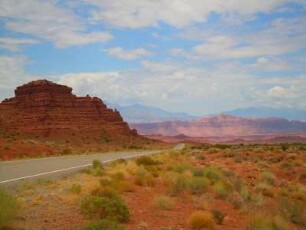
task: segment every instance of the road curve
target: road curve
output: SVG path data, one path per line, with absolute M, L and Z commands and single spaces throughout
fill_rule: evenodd
M 19 181 L 27 179 L 40 178 L 51 178 L 68 174 L 78 171 L 83 168 L 87 167 L 91 165 L 93 160 L 96 159 L 100 160 L 102 163 L 106 163 L 122 158 L 126 159 L 131 158 L 147 155 L 157 154 L 161 152 L 161 150 L 150 150 L 145 151 L 123 152 L 117 152 L 101 153 L 85 155 L 70 156 L 52 157 L 32 159 L 8 161 L 0 162 L 0 185 L 4 185 L 18 182 Z M 178 144 L 172 150 L 180 150 L 184 148 L 185 144 Z

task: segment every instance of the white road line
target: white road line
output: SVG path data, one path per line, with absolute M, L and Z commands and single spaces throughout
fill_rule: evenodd
M 32 175 L 16 178 L 3 181 L 0 182 L 0 184 L 8 183 L 13 182 L 20 180 L 32 178 L 41 176 L 51 174 L 60 172 L 67 171 L 74 169 L 87 167 L 92 165 L 92 163 L 88 164 L 77 166 L 57 170 L 43 173 L 39 173 L 39 174 Z M 129 156 L 116 158 L 114 159 L 102 161 L 103 164 L 107 163 L 120 159 L 127 159 L 140 156 L 149 155 L 144 153 L 145 154 L 136 154 Z M 156 152 L 154 152 L 150 154 L 158 153 Z M 159 152 L 161 151 L 157 151 Z

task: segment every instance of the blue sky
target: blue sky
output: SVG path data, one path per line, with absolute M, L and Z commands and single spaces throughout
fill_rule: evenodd
M 260 106 L 301 108 L 306 110 L 306 27 L 305 0 L 254 0 L 250 1 L 240 0 L 153 0 L 111 0 L 0 0 L 0 99 L 13 96 L 13 89 L 19 85 L 35 79 L 44 78 L 73 87 L 75 94 L 80 95 L 92 94 L 110 102 L 124 105 L 138 103 L 158 107 L 171 111 L 191 113 L 197 115 L 211 114 L 242 107 Z

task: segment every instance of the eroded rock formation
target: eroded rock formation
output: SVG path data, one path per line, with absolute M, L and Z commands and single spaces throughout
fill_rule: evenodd
M 108 108 L 100 98 L 87 96 L 85 97 L 78 97 L 72 94 L 72 88 L 45 80 L 38 80 L 30 82 L 19 87 L 15 91 L 15 97 L 7 99 L 0 103 L 0 126 L 9 132 L 18 133 L 22 135 L 31 135 L 55 138 L 65 136 L 90 136 L 98 138 L 109 137 L 122 137 L 137 136 L 137 132 L 130 129 L 126 122 L 124 122 L 119 112 Z

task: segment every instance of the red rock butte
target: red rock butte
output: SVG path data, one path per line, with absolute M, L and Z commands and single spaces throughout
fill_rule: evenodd
M 17 133 L 23 135 L 32 135 L 45 137 L 78 136 L 92 136 L 99 137 L 104 136 L 121 137 L 139 136 L 135 130 L 131 130 L 126 122 L 124 122 L 119 112 L 108 108 L 100 98 L 87 96 L 83 97 L 78 97 L 72 94 L 72 88 L 63 85 L 57 84 L 47 80 L 36 80 L 18 87 L 15 91 L 15 97 L 7 99 L 0 103 L 0 127 L 9 132 Z

